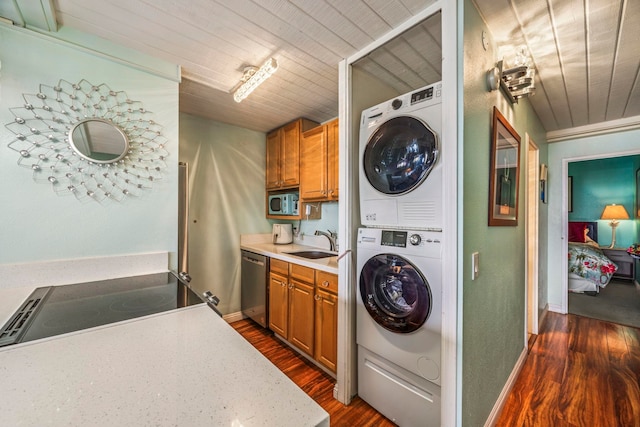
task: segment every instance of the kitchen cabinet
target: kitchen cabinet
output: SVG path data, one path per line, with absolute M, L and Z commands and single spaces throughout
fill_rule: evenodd
M 338 275 L 329 273 L 293 263 L 271 258 L 270 267 L 269 312 L 269 328 L 292 345 L 300 352 L 307 354 L 320 365 L 332 372 L 336 373 L 337 357 L 337 307 Z
M 314 296 L 315 270 L 310 268 L 301 266 L 294 264 L 290 264 L 289 307 L 289 331 L 288 340 L 298 348 L 311 356 L 314 356 Z
M 333 274 L 317 271 L 315 301 L 316 305 L 315 312 L 315 359 L 331 371 L 335 373 L 337 364 L 337 304 L 338 276 Z
M 267 134 L 266 145 L 266 168 L 265 185 L 267 190 L 273 190 L 298 187 L 300 183 L 300 144 L 301 134 L 309 129 L 318 126 L 318 123 L 310 120 L 301 118 L 282 127 L 274 130 Z
M 338 135 L 339 123 L 337 119 L 303 133 L 300 152 L 301 175 L 300 180 L 300 198 L 304 200 L 317 201 L 329 201 L 338 200 L 339 193 L 338 166 Z
M 270 263 L 269 286 L 269 328 L 276 333 L 286 338 L 288 334 L 289 312 L 288 308 L 289 292 L 288 286 L 289 282 L 288 277 L 288 263 L 277 259 L 271 259 Z

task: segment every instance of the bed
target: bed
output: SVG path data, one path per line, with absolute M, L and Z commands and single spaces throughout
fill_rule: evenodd
M 569 222 L 568 233 L 568 288 L 570 292 L 585 293 L 596 295 L 600 289 L 606 287 L 613 275 L 618 269 L 617 265 L 604 255 L 597 242 L 597 222 Z

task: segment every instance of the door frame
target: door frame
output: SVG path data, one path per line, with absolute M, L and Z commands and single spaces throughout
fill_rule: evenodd
M 526 308 L 525 317 L 525 330 L 524 337 L 526 346 L 530 335 L 538 335 L 538 298 L 539 276 L 539 181 L 540 175 L 539 146 L 530 138 L 529 133 L 525 133 L 527 173 L 526 171 L 526 221 L 525 230 L 526 236 L 525 261 L 525 273 L 526 283 L 525 304 Z

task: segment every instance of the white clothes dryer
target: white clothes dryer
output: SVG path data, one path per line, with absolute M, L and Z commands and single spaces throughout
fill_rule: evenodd
M 398 425 L 440 426 L 441 346 L 442 301 L 441 290 L 441 232 L 430 231 L 369 228 L 359 228 L 358 232 L 357 251 L 358 287 L 356 313 L 356 339 L 358 346 L 358 395 Z
M 438 82 L 395 98 L 363 111 L 361 115 L 359 153 L 360 164 L 359 177 L 361 222 L 364 227 L 386 227 L 442 231 L 442 167 L 440 159 L 442 147 L 440 139 L 442 115 L 441 107 L 442 83 Z

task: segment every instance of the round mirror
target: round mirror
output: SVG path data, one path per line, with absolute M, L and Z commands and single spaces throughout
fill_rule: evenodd
M 117 126 L 111 122 L 106 120 L 94 118 L 79 121 L 69 132 L 69 142 L 71 146 L 79 155 L 88 160 L 97 163 L 114 163 L 121 159 L 127 154 L 129 147 L 129 141 L 125 133 Z

